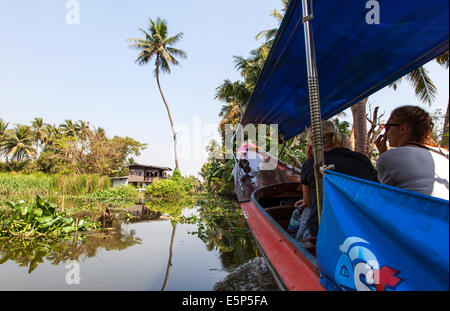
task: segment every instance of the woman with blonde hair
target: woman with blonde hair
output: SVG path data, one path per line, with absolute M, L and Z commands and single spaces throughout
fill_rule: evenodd
M 324 154 L 324 164 L 327 165 L 333 164 L 336 172 L 338 172 L 356 177 L 373 181 L 377 181 L 377 174 L 371 162 L 364 154 L 357 152 L 351 150 L 349 140 L 345 134 L 341 133 L 335 124 L 330 121 L 322 121 L 322 131 Z M 300 226 L 296 236 L 296 240 L 302 240 L 317 236 L 318 230 L 318 218 L 316 198 L 316 189 L 314 171 L 313 144 L 311 134 L 311 130 L 308 130 L 306 151 L 308 160 L 303 164 L 301 175 L 301 179 L 303 194 L 303 199 L 297 202 L 298 208 L 303 211 L 300 221 Z
M 385 126 L 385 133 L 377 138 L 376 145 L 379 152 L 380 156 L 377 162 L 378 178 L 382 183 L 398 187 L 449 200 L 449 152 L 444 148 L 439 146 L 432 138 L 433 134 L 434 124 L 432 118 L 426 111 L 419 107 L 415 106 L 401 106 L 393 111 Z M 387 140 L 389 143 L 390 147 L 396 147 L 389 150 L 387 148 Z

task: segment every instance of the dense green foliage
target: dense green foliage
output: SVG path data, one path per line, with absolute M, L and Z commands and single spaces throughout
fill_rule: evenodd
M 146 187 L 145 194 L 152 197 L 159 197 L 165 199 L 172 200 L 180 197 L 184 195 L 185 191 L 183 187 L 182 183 L 171 179 L 164 180 L 159 180 L 154 182 L 150 185 Z
M 90 222 L 88 217 L 81 220 L 67 217 L 65 212 L 58 212 L 55 204 L 49 203 L 44 201 L 37 195 L 35 205 L 28 205 L 23 202 L 18 203 L 6 202 L 5 205 L 10 208 L 10 214 L 4 214 L 0 215 L 0 237 L 35 237 L 53 235 L 64 235 L 80 231 L 84 231 L 97 228 L 97 224 Z
M 5 161 L 0 161 L 0 171 L 19 171 L 34 172 L 39 171 L 52 174 L 60 173 L 67 174 L 97 174 L 110 176 L 121 173 L 122 166 L 127 163 L 130 156 L 139 156 L 141 151 L 148 146 L 140 143 L 129 137 L 118 137 L 108 138 L 104 130 L 100 128 L 90 127 L 89 123 L 81 120 L 75 123 L 71 120 L 67 120 L 58 126 L 43 123 L 42 118 L 35 118 L 31 125 L 17 125 L 12 129 L 8 129 L 9 123 L 0 119 L 0 156 Z
M 170 179 L 158 179 L 154 181 L 151 185 L 147 186 L 145 190 L 145 194 L 147 197 L 163 199 L 164 200 L 175 200 L 183 197 L 187 195 L 192 194 L 200 190 L 201 184 L 199 180 L 192 176 L 186 177 L 182 177 L 179 170 L 175 169 L 173 174 Z

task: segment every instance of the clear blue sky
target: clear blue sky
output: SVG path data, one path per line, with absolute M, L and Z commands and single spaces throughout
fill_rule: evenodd
M 160 17 L 167 20 L 170 34 L 184 32 L 184 37 L 176 47 L 185 50 L 189 59 L 181 61 L 182 67 L 174 68 L 171 75 L 163 75 L 160 81 L 172 111 L 175 122 L 194 133 L 194 121 L 200 120 L 197 126 L 207 132 L 201 137 L 201 151 L 215 133 L 219 121 L 218 113 L 222 104 L 214 99 L 215 89 L 226 79 L 236 80 L 240 78 L 233 66 L 232 55 L 248 56 L 249 52 L 261 43 L 255 40 L 255 36 L 259 31 L 276 27 L 278 22 L 269 14 L 273 8 L 281 10 L 281 0 L 230 0 L 224 1 L 190 0 L 154 1 L 144 0 L 117 1 L 105 0 L 80 0 L 80 25 L 70 25 L 66 23 L 66 0 L 30 0 L 26 1 L 0 0 L 0 36 L 2 40 L 0 47 L 0 117 L 11 123 L 28 123 L 35 117 L 42 117 L 46 123 L 59 124 L 66 119 L 89 121 L 93 125 L 104 128 L 108 135 L 129 136 L 150 146 L 136 161 L 144 163 L 174 167 L 171 132 L 167 115 L 153 76 L 153 66 L 141 67 L 134 64 L 138 51 L 128 48 L 127 38 L 140 36 L 138 28 L 147 26 L 148 18 Z M 411 87 L 405 80 L 397 91 L 383 90 L 369 99 L 388 113 L 398 104 L 420 104 L 415 98 Z M 439 93 L 435 105 L 427 109 L 431 111 L 439 108 L 445 111 L 448 99 L 448 72 L 433 64 L 428 66 Z M 196 175 L 205 159 L 199 156 L 200 150 L 185 151 L 180 163 L 183 175 Z M 195 144 L 192 137 L 185 136 L 181 138 L 181 148 Z

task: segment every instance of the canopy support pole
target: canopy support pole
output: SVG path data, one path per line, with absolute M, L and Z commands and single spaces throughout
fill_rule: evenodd
M 321 119 L 320 103 L 318 77 L 314 44 L 312 26 L 311 22 L 314 17 L 313 14 L 313 5 L 312 0 L 302 0 L 303 18 L 305 42 L 307 68 L 308 76 L 309 97 L 311 122 L 311 133 L 314 149 L 314 170 L 316 186 L 317 208 L 319 224 L 321 220 L 321 216 L 323 193 L 323 176 L 320 169 L 324 164 L 323 141 Z

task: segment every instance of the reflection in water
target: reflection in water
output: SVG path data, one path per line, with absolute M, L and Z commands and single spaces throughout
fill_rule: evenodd
M 83 235 L 71 235 L 64 239 L 14 240 L 0 239 L 0 289 L 41 290 L 43 288 L 57 290 L 182 290 L 272 290 L 277 288 L 260 259 L 253 259 L 258 256 L 258 249 L 242 216 L 239 207 L 228 202 L 218 201 L 214 199 L 189 204 L 156 204 L 136 205 L 132 202 L 119 205 L 84 206 L 84 202 L 65 202 L 65 207 L 75 204 L 70 208 L 80 214 L 103 211 L 108 207 L 114 215 L 113 227 Z M 65 264 L 71 261 L 81 263 L 82 284 L 77 287 L 68 286 L 64 281 Z M 15 269 L 15 266 L 27 267 L 28 273 L 22 269 Z M 172 221 L 162 216 L 169 215 Z
M 198 236 L 205 244 L 209 251 L 218 251 L 223 267 L 226 271 L 230 272 L 242 264 L 245 263 L 259 255 L 258 248 L 242 216 L 234 210 L 233 214 L 222 215 L 209 212 L 207 209 L 201 209 L 198 217 L 188 219 L 192 223 L 194 219 L 194 222 L 197 226 L 198 230 L 191 233 Z
M 32 240 L 16 239 L 0 239 L 1 248 L 0 249 L 0 265 L 8 261 L 8 260 L 16 262 L 19 266 L 28 267 L 28 274 L 37 268 L 40 263 L 44 262 L 44 258 L 53 265 L 58 265 L 64 262 L 74 260 L 82 262 L 87 258 L 95 257 L 99 249 L 112 250 L 123 250 L 131 246 L 142 243 L 141 239 L 135 236 L 135 231 L 126 232 L 121 229 L 121 223 L 116 222 L 111 230 L 105 230 L 91 234 L 83 235 L 76 234 L 59 239 L 36 239 Z
M 223 268 L 230 273 L 224 280 L 215 284 L 213 290 L 222 291 L 255 290 L 278 290 L 278 287 L 274 279 L 263 258 L 259 257 L 259 251 L 250 231 L 238 209 L 232 204 L 219 206 L 198 208 L 196 214 L 184 220 L 196 224 L 199 231 L 191 233 L 197 235 L 206 245 L 208 251 L 218 251 Z
M 274 280 L 272 275 L 265 261 L 262 257 L 257 257 L 242 265 L 236 269 L 223 280 L 215 284 L 213 290 L 218 291 L 254 291 L 261 290 L 274 291 L 278 290 L 278 287 Z
M 172 232 L 170 246 L 169 257 L 165 276 L 163 285 L 161 291 L 164 291 L 167 284 L 170 268 L 172 265 L 173 248 L 173 244 L 176 230 L 177 225 L 176 223 L 172 223 Z

